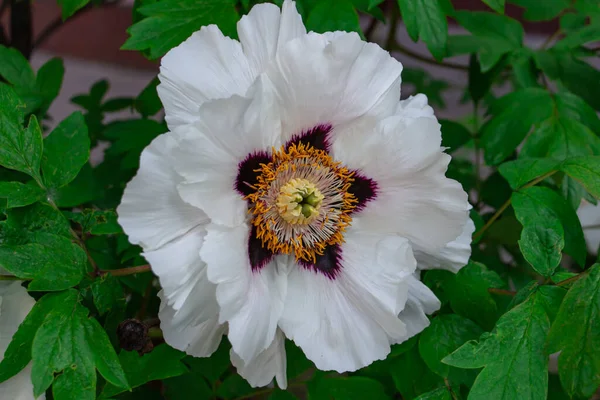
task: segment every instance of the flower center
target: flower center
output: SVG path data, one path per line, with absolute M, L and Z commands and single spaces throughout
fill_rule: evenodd
M 263 247 L 274 253 L 295 255 L 296 259 L 315 262 L 317 255 L 322 255 L 327 246 L 343 243 L 344 230 L 351 222 L 350 214 L 356 205 L 357 199 L 349 190 L 353 181 L 353 173 L 333 160 L 327 152 L 299 143 L 273 151 L 271 161 L 260 165 L 254 192 L 246 196 L 252 218 L 251 223 L 256 227 L 256 238 L 261 240 Z
M 324 197 L 318 188 L 312 183 L 306 179 L 300 178 L 294 178 L 281 187 L 279 195 L 276 201 L 277 208 L 282 218 L 290 224 L 306 224 L 316 217 L 319 213 L 320 205 Z

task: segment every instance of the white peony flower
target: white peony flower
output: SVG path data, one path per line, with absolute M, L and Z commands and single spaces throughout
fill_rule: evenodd
M 439 309 L 439 301 L 419 279 L 418 269 L 435 267 L 456 271 L 469 260 L 472 223 L 468 218 L 468 198 L 459 183 L 444 177 L 451 156 L 442 152 L 440 127 L 423 94 L 399 102 L 401 64 L 375 44 L 363 42 L 356 33 L 307 33 L 293 2 L 285 1 L 282 10 L 271 4 L 259 4 L 238 23 L 239 42 L 223 36 L 216 26 L 205 27 L 163 57 L 158 90 L 165 107 L 170 132 L 155 139 L 142 154 L 138 175 L 126 187 L 118 217 L 132 243 L 139 244 L 162 285 L 160 319 L 166 342 L 198 358 L 211 355 L 226 332 L 232 347 L 232 363 L 253 386 L 267 385 L 275 377 L 280 387 L 286 388 L 285 337 L 293 340 L 320 370 L 354 371 L 388 355 L 391 345 L 405 341 L 428 325 L 427 314 Z
M 0 362 L 3 358 L 6 350 L 19 326 L 23 321 L 35 303 L 34 299 L 28 294 L 26 289 L 22 287 L 20 282 L 0 281 Z M 31 363 L 16 375 L 6 381 L 0 383 L 0 399 L 21 400 L 34 400 L 33 387 L 31 380 Z M 38 399 L 45 399 L 45 395 L 41 395 Z M 0 269 L 0 273 L 5 272 Z

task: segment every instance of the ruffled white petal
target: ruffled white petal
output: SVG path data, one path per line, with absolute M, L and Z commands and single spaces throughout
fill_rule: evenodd
M 171 130 L 183 125 L 191 123 L 201 118 L 198 114 L 200 106 L 206 101 L 226 98 L 232 95 L 244 95 L 259 75 L 274 58 L 277 51 L 289 41 L 307 33 L 293 1 L 285 1 L 281 11 L 276 6 L 269 4 L 260 4 L 253 7 L 251 11 L 238 22 L 237 28 L 241 43 L 224 36 L 215 24 L 203 27 L 180 45 L 168 52 L 162 60 L 159 77 L 161 82 L 157 90 L 165 108 L 166 120 Z
M 301 132 L 321 124 L 331 124 L 334 128 L 360 117 L 383 117 L 394 113 L 400 94 L 400 74 L 403 66 L 377 45 L 361 41 L 357 33 L 339 33 L 335 35 L 322 35 L 310 33 L 288 43 L 279 50 L 274 63 L 269 66 L 265 73 L 274 86 L 281 107 L 284 141 Z
M 243 51 L 240 43 L 223 35 L 216 25 L 210 25 L 204 27 L 178 46 L 167 53 L 162 59 L 159 77 L 161 82 L 157 90 L 165 109 L 166 120 L 171 131 L 179 126 L 195 122 L 199 117 L 198 112 L 201 105 L 208 100 L 225 98 L 235 94 L 243 96 L 255 79 L 258 73 L 251 65 Z
M 26 289 L 21 286 L 20 282 L 9 282 L 5 281 L 0 283 L 0 362 L 3 358 L 6 350 L 18 328 L 25 318 L 35 303 L 34 299 L 28 294 Z M 31 362 L 16 375 L 4 382 L 0 383 L 0 399 L 21 400 L 34 400 L 33 387 L 31 380 Z M 37 399 L 45 399 L 45 395 L 43 394 Z
M 435 254 L 431 254 L 415 249 L 415 257 L 417 260 L 419 269 L 445 269 L 450 271 L 456 273 L 467 264 L 471 254 L 471 249 L 472 235 L 475 230 L 475 225 L 470 218 L 465 225 L 463 231 L 460 236 L 453 241 L 447 244 L 442 250 Z
M 419 274 L 415 272 L 415 275 L 411 276 L 405 281 L 408 291 L 408 296 L 404 308 L 399 315 L 399 319 L 403 321 L 406 325 L 407 331 L 407 339 L 419 333 L 427 327 L 430 323 L 427 315 L 432 314 L 440 308 L 441 304 L 432 291 L 419 280 Z M 394 343 L 400 343 L 402 340 Z
M 266 386 L 275 378 L 279 387 L 282 389 L 287 389 L 286 363 L 285 337 L 279 328 L 271 345 L 252 360 L 246 364 L 232 349 L 231 354 L 231 362 L 236 368 L 238 373 L 254 387 Z
M 117 209 L 119 222 L 129 237 L 131 243 L 141 245 L 146 251 L 156 249 L 168 242 L 182 235 L 197 226 L 207 222 L 207 217 L 202 211 L 185 203 L 180 197 L 177 191 L 177 184 L 182 180 L 172 168 L 174 147 L 177 145 L 171 134 L 167 133 L 156 138 L 142 153 L 138 173 L 127 185 L 121 203 Z
M 365 234 L 355 230 L 353 225 L 346 234 L 346 242 L 342 248 L 341 263 L 342 267 L 334 279 L 306 267 L 297 266 L 289 273 L 288 290 L 280 326 L 288 338 L 292 339 L 316 365 L 320 370 L 353 371 L 368 365 L 375 360 L 384 359 L 390 351 L 390 342 L 398 342 L 407 339 L 406 325 L 397 318 L 402 289 L 401 282 L 415 270 L 416 264 L 408 241 L 397 236 L 385 237 Z
M 200 111 L 201 119 L 193 124 L 179 128 L 176 132 L 178 140 L 177 158 L 173 160 L 173 165 L 184 180 L 178 187 L 179 194 L 188 203 L 204 210 L 212 222 L 229 226 L 237 226 L 247 218 L 247 206 L 242 195 L 235 190 L 235 184 L 240 164 L 248 155 L 268 149 L 277 144 L 279 129 L 279 122 L 275 117 L 276 107 L 269 107 L 269 101 L 265 96 L 259 81 L 253 91 L 255 95 L 253 100 L 237 96 L 205 103 Z
M 278 321 L 283 309 L 283 300 L 286 294 L 287 281 L 285 268 L 275 259 L 257 271 L 252 271 L 249 259 L 248 250 L 249 227 L 245 225 L 234 228 L 229 228 L 211 224 L 207 229 L 208 233 L 200 253 L 201 257 L 208 265 L 208 279 L 217 285 L 216 299 L 220 307 L 219 319 L 221 323 L 227 322 L 229 327 L 228 337 L 234 352 L 239 355 L 244 362 L 249 362 L 261 352 L 269 347 L 274 339 Z
M 398 234 L 409 239 L 414 248 L 430 254 L 436 254 L 460 235 L 468 219 L 469 205 L 466 194 L 459 183 L 444 176 L 451 157 L 441 151 L 441 127 L 425 106 L 419 109 L 419 97 L 399 106 L 399 114 L 382 120 L 373 131 L 356 129 L 347 134 L 338 134 L 333 137 L 332 154 L 350 168 L 356 169 L 377 183 L 377 194 L 360 213 L 366 229 L 380 233 Z
M 264 71 L 275 56 L 277 50 L 291 40 L 306 34 L 306 29 L 299 14 L 296 9 L 295 2 L 285 1 L 281 10 L 273 4 L 256 4 L 247 15 L 242 17 L 237 26 L 238 33 L 244 52 L 255 71 Z

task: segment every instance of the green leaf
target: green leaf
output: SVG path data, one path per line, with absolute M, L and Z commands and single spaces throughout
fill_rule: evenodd
M 142 91 L 134 101 L 134 107 L 143 117 L 147 118 L 156 114 L 162 109 L 162 104 L 159 97 L 156 89 L 159 83 L 158 78 L 154 78 Z
M 474 341 L 468 342 L 443 360 L 444 363 L 461 368 L 484 368 L 475 381 L 469 395 L 469 399 L 477 400 L 481 399 L 508 400 L 520 399 L 545 400 L 547 394 L 548 372 L 548 358 L 544 351 L 544 342 L 550 323 L 538 294 L 536 292 L 525 301 L 502 316 L 491 333 L 484 333 L 478 342 Z
M 569 205 L 575 210 L 577 210 L 581 204 L 582 200 L 587 193 L 584 187 L 579 183 L 568 175 L 564 175 L 560 186 L 560 190 L 562 195 L 566 200 Z
M 524 257 L 528 263 L 532 265 L 535 270 L 544 276 L 551 276 L 561 261 L 564 244 L 564 232 L 559 219 L 547 220 L 544 224 L 538 223 L 525 223 L 518 243 Z M 519 215 L 522 211 L 515 208 L 515 212 Z
M 402 73 L 403 84 L 408 84 L 415 87 L 411 87 L 411 91 L 413 92 L 425 94 L 432 105 L 437 105 L 442 108 L 446 107 L 443 97 L 443 92 L 449 88 L 448 82 L 434 78 L 428 73 L 421 69 L 405 68 Z
M 331 0 L 324 2 L 318 2 L 314 8 L 310 12 L 306 24 L 307 30 L 316 32 L 347 31 L 361 32 L 358 14 L 351 0 Z
M 425 393 L 443 385 L 443 381 L 441 377 L 432 372 L 421 358 L 417 345 L 396 358 L 395 357 L 389 369 L 397 389 L 401 394 L 403 398 L 413 399 L 419 395 Z
M 79 112 L 75 112 L 60 123 L 50 134 L 44 141 L 44 148 L 42 160 L 42 170 L 45 184 L 49 187 L 54 188 L 62 187 L 72 181 L 78 174 L 83 165 L 87 163 L 90 153 L 90 142 L 87 129 L 83 115 Z
M 600 156 L 588 156 L 586 157 L 576 157 L 568 159 L 562 164 L 561 169 L 571 177 L 584 186 L 587 191 L 597 198 L 600 198 Z
M 0 165 L 10 169 L 24 172 L 37 179 L 40 179 L 39 171 L 43 146 L 42 139 L 42 133 L 35 115 L 31 116 L 28 127 L 24 130 L 22 123 L 24 117 L 22 112 L 24 105 L 19 99 L 14 91 L 9 87 L 5 85 L 0 85 Z
M 22 207 L 32 204 L 42 199 L 45 193 L 36 183 L 32 182 L 25 184 L 18 182 L 4 182 L 0 181 L 0 198 L 7 198 L 7 208 Z
M 185 354 L 174 349 L 165 344 L 154 347 L 152 352 L 145 354 L 140 357 L 137 352 L 120 351 L 119 358 L 124 370 L 130 387 L 134 388 L 152 380 L 158 380 L 170 378 L 184 374 L 189 371 L 181 361 Z M 109 398 L 123 392 L 124 388 L 118 387 L 112 384 L 107 384 L 101 394 L 101 398 Z
M 62 11 L 62 17 L 63 21 L 70 17 L 77 11 L 87 5 L 91 0 L 56 0 L 61 7 Z
M 488 164 L 495 165 L 501 162 L 511 155 L 523 140 L 533 125 L 549 118 L 553 111 L 553 102 L 551 96 L 546 90 L 535 88 L 527 88 L 509 94 L 496 101 L 491 109 L 495 117 L 483 127 L 481 142 L 485 152 L 485 159 Z
M 292 394 L 292 393 L 278 389 L 276 389 L 276 390 L 272 392 L 270 396 L 269 395 L 268 400 L 295 400 L 298 398 Z
M 233 400 L 239 397 L 246 396 L 253 392 L 253 388 L 249 384 L 248 382 L 239 375 L 233 374 L 225 378 L 223 382 L 219 385 L 216 393 L 218 398 L 223 398 L 229 400 L 229 399 Z
M 69 290 L 59 293 L 52 293 L 44 295 L 41 299 L 37 301 L 16 332 L 4 354 L 4 357 L 0 363 L 0 383 L 15 375 L 20 371 L 30 362 L 32 357 L 31 351 L 35 334 L 48 315 L 52 312 L 59 314 L 69 312 L 71 306 L 77 299 L 77 292 L 74 290 Z
M 552 157 L 558 159 L 564 159 L 568 157 L 592 154 L 600 154 L 600 139 L 591 130 L 581 123 L 576 120 L 560 116 L 558 117 L 552 117 L 545 122 L 529 136 L 522 149 L 520 155 L 522 157 Z
M 53 58 L 47 62 L 38 70 L 36 80 L 36 89 L 45 100 L 48 106 L 58 95 L 63 82 L 64 72 L 64 68 L 63 61 L 58 58 Z
M 398 4 L 402 12 L 403 20 L 406 25 L 407 30 L 413 41 L 417 41 L 419 38 L 425 42 L 430 52 L 437 60 L 441 60 L 446 54 L 446 46 L 448 35 L 448 28 L 445 14 L 438 0 L 398 0 Z
M 102 189 L 92 168 L 87 162 L 81 169 L 80 172 L 74 180 L 68 184 L 62 187 L 52 191 L 52 197 L 55 203 L 59 207 L 73 207 L 90 202 L 102 196 Z
M 512 202 L 517 218 L 524 226 L 545 225 L 554 221 L 559 221 L 563 228 L 565 238 L 564 251 L 573 257 L 577 263 L 584 266 L 586 255 L 586 247 L 580 222 L 575 212 L 560 195 L 550 189 L 543 187 L 532 187 L 513 193 Z
M 600 119 L 595 110 L 591 107 L 580 97 L 569 92 L 563 92 L 554 93 L 555 104 L 558 114 L 566 118 L 577 120 L 592 130 L 596 135 L 600 135 Z
M 226 34 L 235 34 L 235 27 L 238 17 L 233 1 L 227 0 L 164 0 L 142 6 L 137 10 L 147 18 L 132 25 L 128 30 L 130 36 L 121 49 L 128 50 L 149 50 L 150 58 L 157 58 L 163 55 L 172 48 L 178 45 L 203 26 L 215 23 Z
M 52 310 L 38 329 L 32 344 L 32 358 L 33 362 L 31 376 L 34 387 L 34 393 L 36 397 L 45 391 L 52 383 L 54 379 L 54 374 L 64 370 L 63 374 L 56 378 L 56 383 L 53 389 L 54 398 L 58 400 L 72 398 L 72 390 L 76 393 L 78 399 L 95 399 L 96 376 L 95 367 L 107 381 L 128 389 L 128 384 L 115 352 L 105 333 L 96 320 L 87 318 L 88 310 L 78 304 L 76 296 L 70 296 L 69 303 L 59 311 Z
M 449 388 L 445 387 L 441 387 L 429 392 L 422 394 L 413 400 L 454 400 L 452 393 Z
M 230 365 L 230 351 L 231 347 L 226 339 L 222 339 L 218 348 L 210 357 L 202 358 L 188 356 L 184 360 L 185 363 L 190 366 L 192 372 L 197 372 L 208 380 L 211 384 L 215 385 L 223 375 Z
M 589 42 L 594 42 L 600 40 L 600 23 L 594 23 L 596 24 L 591 24 L 569 33 L 566 37 L 554 45 L 554 49 L 561 51 L 570 50 L 578 47 Z
M 596 110 L 600 110 L 600 97 L 596 96 L 600 89 L 600 71 L 585 62 L 578 59 L 572 54 L 568 52 L 548 51 L 537 52 L 535 58 L 538 65 L 549 78 L 561 81 L 564 86 L 571 92 L 579 96 Z
M 16 49 L 7 47 L 0 45 L 0 76 L 13 85 L 18 87 L 27 88 L 32 88 L 35 84 L 35 76 L 33 71 L 26 58 Z
M 479 38 L 471 44 L 478 44 L 481 67 L 483 72 L 489 71 L 501 58 L 505 54 L 522 47 L 524 32 L 523 28 L 519 22 L 506 16 L 485 12 L 457 11 L 454 16 L 460 25 Z
M 444 378 L 448 378 L 453 382 L 466 384 L 470 386 L 474 380 L 476 375 L 475 371 L 467 371 L 454 368 L 442 363 L 441 360 L 459 347 L 467 341 L 476 339 L 484 332 L 481 328 L 470 320 L 455 314 L 439 315 L 431 321 L 431 325 L 422 332 L 419 342 L 419 352 L 423 360 L 432 371 Z
M 547 345 L 550 353 L 561 351 L 558 361 L 560 378 L 563 386 L 571 397 L 580 396 L 588 399 L 596 390 L 600 384 L 600 355 L 597 351 L 600 347 L 600 264 L 595 264 L 579 279 L 572 286 L 565 296 L 549 334 Z
M 570 32 L 583 27 L 586 23 L 587 17 L 585 14 L 581 14 L 572 12 L 568 12 L 563 14 L 560 18 L 560 27 L 562 31 L 566 32 Z
M 508 182 L 512 189 L 516 190 L 532 180 L 558 168 L 561 163 L 557 160 L 549 158 L 525 158 L 507 162 L 506 162 L 499 166 L 499 172 Z
M 378 400 L 386 400 L 390 399 L 381 383 L 372 379 L 358 376 L 344 377 L 339 376 L 337 377 L 321 377 L 310 381 L 308 385 L 309 396 L 311 400 L 363 400 L 365 394 L 369 393 L 369 399 Z
M 123 233 L 122 229 L 117 221 L 117 215 L 115 211 L 109 210 L 99 210 L 85 209 L 81 212 L 76 213 L 70 212 L 63 213 L 70 219 L 80 225 L 83 233 L 89 233 L 93 235 L 105 235 Z
M 100 314 L 103 314 L 109 311 L 118 303 L 124 303 L 125 300 L 123 290 L 117 278 L 113 276 L 109 273 L 95 279 L 90 286 L 93 296 L 94 305 Z
M 504 14 L 505 0 L 484 0 L 482 1 L 495 11 L 501 14 Z
M 448 275 L 447 280 L 443 283 L 443 287 L 449 298 L 451 307 L 456 313 L 476 322 L 481 326 L 487 329 L 491 329 L 497 319 L 498 309 L 496 302 L 488 291 L 489 288 L 499 288 L 504 286 L 504 283 L 497 273 L 488 269 L 485 265 L 471 261 L 467 266 L 463 268 L 455 275 Z
M 522 16 L 527 20 L 535 21 L 552 20 L 571 5 L 569 0 L 545 0 L 541 2 L 538 0 L 508 0 L 512 3 L 520 6 L 526 9 Z
M 448 148 L 446 152 L 451 153 L 466 144 L 472 137 L 470 132 L 464 126 L 459 123 L 453 121 L 447 120 L 440 120 L 439 123 L 441 124 L 442 136 L 442 146 Z
M 166 379 L 163 382 L 165 389 L 165 394 L 167 399 L 209 399 L 213 397 L 213 393 L 211 388 L 201 374 L 195 372 L 191 372 L 180 376 Z

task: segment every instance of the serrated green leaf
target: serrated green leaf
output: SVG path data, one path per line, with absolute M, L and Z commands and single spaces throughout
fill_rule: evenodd
M 586 157 L 576 157 L 568 159 L 562 164 L 561 169 L 571 177 L 581 184 L 593 195 L 598 198 L 600 198 L 600 156 L 588 156 Z
M 470 320 L 455 314 L 439 315 L 432 320 L 430 326 L 423 331 L 420 337 L 419 344 L 419 352 L 423 360 L 432 371 L 444 378 L 448 378 L 453 382 L 465 384 L 469 386 L 473 383 L 477 372 L 463 370 L 454 368 L 442 363 L 441 360 L 459 347 L 467 341 L 477 339 L 484 332 L 481 328 Z
M 52 293 L 44 295 L 41 299 L 37 301 L 16 332 L 4 354 L 4 357 L 0 363 L 0 383 L 15 375 L 20 371 L 31 361 L 32 355 L 32 344 L 37 331 L 48 315 L 52 312 L 60 313 L 69 311 L 70 307 L 77 299 L 77 292 L 74 290 L 69 290 L 59 293 Z
M 91 0 L 56 0 L 61 7 L 62 11 L 62 19 L 65 20 L 70 17 L 76 12 L 88 4 Z
M 0 45 L 0 75 L 8 82 L 15 86 L 26 88 L 32 88 L 35 84 L 35 76 L 33 71 L 26 58 L 16 49 L 7 47 Z
M 595 24 L 591 24 L 571 32 L 563 39 L 554 45 L 554 49 L 561 51 L 570 50 L 589 42 L 594 42 L 600 40 L 600 22 Z
M 99 313 L 103 314 L 109 311 L 120 302 L 124 303 L 124 295 L 123 290 L 117 278 L 108 273 L 103 276 L 95 279 L 90 287 L 92 292 L 94 304 Z
M 44 197 L 44 191 L 34 182 L 32 182 L 25 184 L 18 182 L 0 182 L 0 198 L 7 198 L 7 208 L 22 207 L 35 203 Z
M 89 163 L 85 163 L 76 178 L 68 184 L 51 192 L 53 200 L 58 207 L 73 207 L 90 202 L 102 196 L 102 189 L 99 184 L 98 179 Z
M 580 97 L 568 92 L 559 92 L 554 94 L 554 101 L 556 105 L 556 111 L 563 117 L 576 120 L 590 128 L 596 135 L 600 135 L 600 120 L 595 110 L 591 107 Z
M 440 120 L 441 127 L 442 133 L 442 146 L 447 148 L 446 152 L 451 153 L 466 144 L 472 137 L 471 133 L 461 124 L 453 121 L 447 120 Z
M 533 88 L 526 88 L 512 93 L 496 101 L 492 108 L 495 117 L 483 127 L 481 142 L 485 152 L 485 159 L 488 164 L 495 165 L 503 161 L 512 153 L 523 140 L 533 125 L 545 120 L 551 116 L 553 111 L 553 101 L 549 93 L 543 89 Z
M 10 169 L 24 172 L 37 179 L 40 179 L 39 171 L 43 145 L 42 142 L 42 133 L 36 117 L 32 115 L 29 121 L 28 127 L 24 130 L 22 123 L 24 116 L 22 111 L 25 106 L 20 100 L 11 88 L 5 85 L 0 85 L 0 165 Z
M 529 223 L 524 226 L 518 243 L 525 259 L 539 273 L 547 277 L 552 275 L 561 261 L 564 244 L 564 232 L 561 224 L 558 219 L 545 221 L 545 224 L 537 223 Z M 515 207 L 515 211 L 518 215 L 519 211 Z
M 443 287 L 448 296 L 452 308 L 456 313 L 474 321 L 484 328 L 489 329 L 494 325 L 498 315 L 498 308 L 496 302 L 488 291 L 489 288 L 499 288 L 504 286 L 504 283 L 497 273 L 489 269 L 485 265 L 471 261 L 467 266 L 463 268 L 455 275 L 447 275 L 446 279 L 443 283 Z
M 149 4 L 141 7 L 137 10 L 146 17 L 128 28 L 129 38 L 121 48 L 127 50 L 149 50 L 150 58 L 157 58 L 163 55 L 169 50 L 182 42 L 201 27 L 210 24 L 216 24 L 226 34 L 235 34 L 235 25 L 238 19 L 237 13 L 234 7 L 234 2 L 227 0 L 204 0 L 200 1 L 192 0 L 168 0 Z
M 140 357 L 137 352 L 120 351 L 119 359 L 125 373 L 128 383 L 132 389 L 152 380 L 160 380 L 181 375 L 189 371 L 181 361 L 185 354 L 174 349 L 165 344 L 154 347 L 152 352 L 145 354 Z M 107 384 L 101 393 L 101 398 L 109 398 L 123 392 L 125 389 L 117 387 L 111 384 Z
M 36 82 L 36 89 L 45 100 L 48 106 L 58 95 L 63 82 L 64 72 L 64 68 L 63 61 L 58 58 L 53 58 L 41 66 L 37 73 Z
M 358 14 L 351 0 L 331 0 L 324 2 L 317 2 L 315 6 L 310 12 L 306 24 L 307 30 L 318 32 L 347 31 L 361 32 Z
M 548 376 L 548 359 L 544 351 L 544 342 L 550 323 L 538 295 L 535 293 L 525 301 L 502 316 L 498 322 L 492 333 L 484 333 L 478 342 L 470 341 L 442 360 L 444 363 L 461 368 L 485 368 L 477 377 L 468 397 L 474 400 L 486 399 L 509 400 L 519 399 L 546 400 Z
M 474 35 L 482 39 L 478 41 L 481 67 L 483 72 L 489 71 L 501 58 L 505 54 L 522 47 L 524 32 L 523 28 L 519 22 L 506 16 L 493 13 L 483 12 L 457 11 L 454 16 L 462 27 L 466 29 Z
M 408 351 L 394 359 L 390 366 L 390 372 L 397 389 L 404 398 L 412 399 L 420 395 L 443 385 L 443 379 L 431 371 L 422 359 L 419 353 L 418 347 L 414 346 Z
M 117 221 L 117 215 L 115 211 L 109 210 L 99 210 L 85 209 L 81 212 L 76 213 L 70 212 L 63 213 L 71 220 L 80 225 L 83 233 L 89 233 L 93 235 L 105 235 L 123 233 L 122 229 Z
M 75 112 L 60 123 L 50 134 L 44 141 L 44 148 L 42 160 L 42 169 L 44 181 L 47 186 L 53 188 L 59 188 L 71 182 L 78 174 L 83 165 L 88 161 L 90 153 L 90 141 L 87 129 L 83 115 L 79 112 Z
M 575 212 L 560 195 L 550 189 L 543 187 L 530 187 L 513 193 L 512 202 L 517 218 L 524 226 L 545 225 L 552 221 L 559 221 L 563 228 L 565 237 L 564 251 L 575 259 L 580 265 L 584 265 L 586 254 L 586 247 L 580 222 Z
M 600 347 L 600 264 L 595 264 L 581 278 L 577 280 L 564 297 L 555 320 L 550 331 L 547 344 L 549 353 L 561 351 L 558 361 L 560 378 L 563 386 L 571 397 L 578 396 L 589 398 L 596 390 L 600 384 L 600 355 L 597 351 Z
M 419 38 L 425 42 L 430 52 L 436 59 L 440 60 L 446 55 L 446 46 L 448 35 L 448 28 L 445 14 L 438 0 L 397 0 L 402 13 L 404 23 L 406 24 L 407 30 L 414 42 Z
M 441 387 L 429 392 L 422 394 L 413 400 L 454 400 L 451 391 L 446 387 Z
M 516 190 L 532 180 L 558 168 L 561 164 L 560 161 L 550 158 L 525 158 L 512 161 L 506 162 L 499 166 L 499 172 L 508 182 L 512 189 Z
M 501 14 L 504 14 L 505 0 L 484 0 L 482 1 L 495 11 Z
M 523 16 L 526 20 L 535 21 L 549 20 L 553 19 L 570 6 L 570 0 L 545 0 L 541 2 L 538 0 L 508 0 L 512 3 L 525 8 Z
M 570 32 L 577 29 L 582 28 L 586 24 L 587 16 L 583 14 L 571 12 L 568 12 L 563 14 L 560 18 L 560 27 L 562 31 L 566 32 Z
M 540 125 L 528 138 L 521 151 L 521 157 L 550 157 L 558 159 L 564 159 L 568 157 L 592 154 L 600 154 L 600 139 L 593 132 L 580 122 L 576 120 L 560 116 L 558 117 L 552 117 Z

